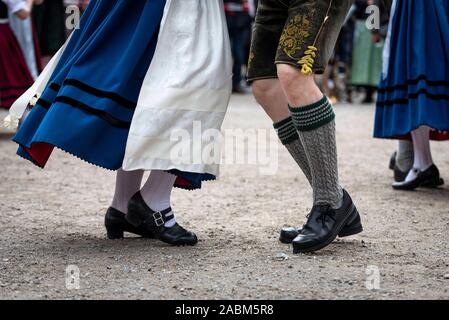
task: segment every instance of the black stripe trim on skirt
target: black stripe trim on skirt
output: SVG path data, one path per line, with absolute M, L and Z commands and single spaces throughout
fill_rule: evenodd
M 71 106 L 79 109 L 87 113 L 98 117 L 107 122 L 111 125 L 118 128 L 126 129 L 130 129 L 131 122 L 119 120 L 106 112 L 101 110 L 95 109 L 69 97 L 64 96 L 60 96 L 55 99 L 55 102 L 60 102 Z M 51 107 L 52 103 L 42 99 L 37 100 L 37 104 L 47 110 Z
M 60 90 L 61 86 L 59 84 L 55 83 L 51 83 L 49 86 L 50 89 L 57 92 Z
M 417 85 L 420 81 L 425 81 L 428 86 L 445 86 L 449 87 L 449 81 L 440 80 L 440 81 L 429 80 L 425 75 L 421 75 L 416 78 L 417 79 L 409 80 L 408 80 L 406 84 L 401 84 L 393 86 L 378 89 L 378 93 L 383 93 L 388 92 L 401 91 L 408 90 L 408 87 L 413 85 Z
M 438 94 L 434 94 L 430 93 L 425 89 L 422 89 L 415 93 L 413 93 L 408 95 L 407 98 L 401 98 L 382 101 L 378 101 L 377 103 L 377 107 L 390 106 L 397 104 L 408 104 L 409 100 L 416 99 L 421 95 L 426 95 L 429 99 L 436 100 L 448 100 L 449 103 L 449 95 Z
M 129 100 L 113 92 L 109 92 L 98 89 L 88 85 L 75 79 L 66 79 L 63 84 L 75 87 L 90 94 L 94 95 L 101 98 L 107 98 L 114 101 L 119 104 L 123 107 L 130 109 L 134 109 L 136 107 L 137 103 Z M 51 83 L 49 88 L 55 91 L 59 91 L 62 86 L 56 83 Z
M 51 103 L 46 100 L 45 100 L 41 98 L 35 103 L 46 109 L 47 111 L 50 108 L 51 104 Z

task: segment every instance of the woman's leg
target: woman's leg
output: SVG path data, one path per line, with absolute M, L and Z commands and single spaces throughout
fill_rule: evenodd
M 128 203 L 132 196 L 140 190 L 141 184 L 142 179 L 144 172 L 143 170 L 131 171 L 125 171 L 121 169 L 117 171 L 115 191 L 111 207 L 125 214 L 127 213 Z
M 422 126 L 411 132 L 413 141 L 414 155 L 414 161 L 412 170 L 408 174 L 404 182 L 396 183 L 393 184 L 393 188 L 400 190 L 413 190 L 420 187 L 426 187 L 435 188 L 445 183 L 441 178 L 438 169 L 433 163 L 433 161 L 430 146 L 430 129 L 426 126 Z
M 433 165 L 433 161 L 431 153 L 430 144 L 430 136 L 429 138 L 430 130 L 428 126 L 422 126 L 417 129 L 411 132 L 412 138 L 413 139 L 414 157 L 413 170 L 411 170 L 407 176 L 405 181 L 411 181 L 416 179 L 418 174 L 427 170 Z
M 413 168 L 414 159 L 414 155 L 413 142 L 411 142 L 407 140 L 399 140 L 398 145 L 398 149 L 395 161 L 398 168 L 403 172 L 407 172 Z
M 166 209 L 171 206 L 171 194 L 174 184 L 176 180 L 176 176 L 171 174 L 164 171 L 156 170 L 152 170 L 147 181 L 144 185 L 140 192 L 145 202 L 152 210 L 157 211 L 161 211 Z M 176 220 L 173 214 L 173 218 L 166 222 L 165 222 L 164 226 L 168 228 L 172 227 L 176 224 Z
M 401 182 L 405 180 L 409 171 L 413 168 L 414 158 L 414 150 L 412 141 L 404 140 L 399 140 L 398 145 L 397 151 L 395 151 L 390 159 L 390 166 L 389 164 L 390 169 L 394 171 L 394 182 Z
M 421 127 L 413 131 L 412 132 L 413 143 L 414 151 L 414 163 L 413 168 L 421 170 L 419 171 L 424 171 L 428 169 L 433 163 L 430 146 L 430 136 L 429 138 L 430 131 L 429 127 L 425 126 L 421 126 Z

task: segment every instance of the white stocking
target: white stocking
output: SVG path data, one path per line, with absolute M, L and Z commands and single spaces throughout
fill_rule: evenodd
M 147 181 L 141 190 L 141 194 L 145 202 L 152 210 L 157 211 L 161 211 L 166 209 L 171 206 L 171 193 L 172 189 L 177 177 L 171 174 L 164 171 L 156 170 L 152 170 Z M 165 223 L 165 226 L 169 228 L 174 226 L 177 223 L 173 215 L 173 219 Z
M 114 196 L 111 207 L 125 214 L 127 213 L 128 203 L 132 196 L 140 190 L 142 178 L 145 171 L 140 170 L 134 171 L 124 171 L 121 169 L 117 171 L 116 180 L 115 191 Z
M 426 170 L 433 165 L 433 163 L 430 146 L 430 138 L 429 136 L 430 132 L 430 128 L 426 126 L 422 126 L 412 132 L 413 143 L 414 153 L 414 163 L 413 168 L 417 170 L 411 170 L 407 176 L 406 181 L 410 181 L 415 179 L 418 172 L 421 172 Z

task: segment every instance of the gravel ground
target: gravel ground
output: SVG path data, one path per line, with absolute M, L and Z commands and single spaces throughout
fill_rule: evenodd
M 0 131 L 0 299 L 291 299 L 312 299 L 319 298 L 342 299 L 410 299 L 449 298 L 449 188 L 445 187 L 438 190 L 421 190 L 411 193 L 393 192 L 390 186 L 392 174 L 387 168 L 389 156 L 395 145 L 392 141 L 376 140 L 372 138 L 374 106 L 338 105 L 336 111 L 342 184 L 351 192 L 362 215 L 365 232 L 358 236 L 338 241 L 316 254 L 292 255 L 290 247 L 277 242 L 279 227 L 288 224 L 301 225 L 310 206 L 311 192 L 303 176 L 285 150 L 279 148 L 279 169 L 276 175 L 261 175 L 258 165 L 224 165 L 220 181 L 206 184 L 202 191 L 190 192 L 175 190 L 173 202 L 179 223 L 197 232 L 200 239 L 198 246 L 185 248 L 170 247 L 156 241 L 135 238 L 113 241 L 106 240 L 102 219 L 113 193 L 114 173 L 91 166 L 61 152 L 56 152 L 44 172 L 14 155 L 16 146 L 10 140 L 10 134 Z M 271 128 L 270 122 L 250 96 L 234 96 L 224 128 Z M 449 144 L 433 144 L 434 158 L 443 175 L 449 179 Z M 65 272 L 68 265 L 76 265 L 80 271 L 80 287 L 77 291 L 66 286 Z M 379 271 L 380 276 L 377 290 L 367 285 L 369 270 Z

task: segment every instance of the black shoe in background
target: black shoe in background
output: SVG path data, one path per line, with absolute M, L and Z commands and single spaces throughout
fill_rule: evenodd
M 424 171 L 420 171 L 419 169 L 414 169 L 416 176 L 416 178 L 410 181 L 395 182 L 392 187 L 396 190 L 412 191 L 420 187 L 432 188 L 436 188 L 444 184 L 444 180 L 440 176 L 438 168 L 434 164 Z
M 397 151 L 395 151 L 390 158 L 389 165 L 389 169 L 393 171 L 394 173 L 394 182 L 400 182 L 404 181 L 407 176 L 408 172 L 404 172 L 400 170 L 398 166 L 396 164 Z
M 406 178 L 408 174 L 408 172 L 404 172 L 402 171 L 395 165 L 393 170 L 394 172 L 394 181 L 397 182 L 403 182 Z

